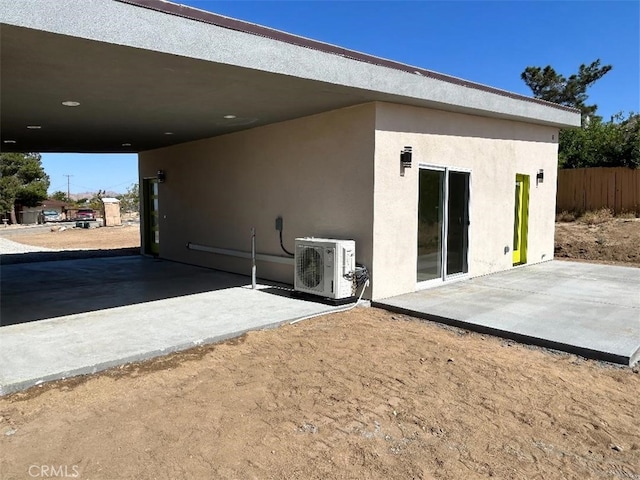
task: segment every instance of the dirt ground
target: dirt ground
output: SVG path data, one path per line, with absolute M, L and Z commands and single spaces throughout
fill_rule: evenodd
M 447 327 L 372 308 L 359 308 L 271 330 L 251 332 L 241 338 L 107 371 L 99 374 L 50 383 L 0 399 L 0 479 L 60 477 L 87 479 L 464 479 L 484 478 L 523 479 L 640 479 L 640 369 L 624 368 Z M 68 248 L 85 235 L 110 235 L 106 229 L 42 233 L 47 242 L 64 240 Z M 581 225 L 566 224 L 580 232 Z
M 10 236 L 5 237 L 13 241 L 27 245 L 57 249 L 71 249 L 75 248 L 82 249 L 88 248 L 105 249 L 140 247 L 140 230 L 138 224 L 113 227 L 106 227 L 89 229 L 77 228 L 69 228 L 63 229 L 59 226 L 52 226 L 48 228 L 28 229 L 15 230 L 10 232 Z
M 336 314 L 273 330 L 253 332 L 235 340 L 113 370 L 85 378 L 57 382 L 1 399 L 2 478 L 27 478 L 31 466 L 62 466 L 79 478 L 106 479 L 200 478 L 243 479 L 413 478 L 640 479 L 640 375 L 627 368 L 606 365 L 573 356 L 529 348 L 498 339 L 443 327 L 371 308 L 359 308 L 347 313 Z
M 612 218 L 598 223 L 588 223 L 580 220 L 568 223 L 562 222 L 556 222 L 555 245 L 555 258 L 560 259 L 565 259 L 633 266 L 640 266 L 640 218 Z

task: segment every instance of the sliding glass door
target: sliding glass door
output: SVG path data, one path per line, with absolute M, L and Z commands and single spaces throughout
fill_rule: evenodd
M 468 253 L 469 199 L 469 173 L 451 170 L 446 168 L 421 168 L 419 172 L 418 229 L 417 281 L 421 283 L 436 280 L 444 281 L 449 276 L 462 275 L 468 273 Z
M 443 213 L 442 209 L 445 171 L 420 169 L 419 174 L 418 234 L 418 245 L 417 278 L 419 282 L 440 278 L 442 274 L 443 230 Z
M 469 220 L 468 213 L 469 191 L 469 173 L 452 171 L 448 171 L 448 197 L 447 224 L 446 275 L 452 275 L 466 273 L 468 272 L 467 260 L 468 242 L 468 232 Z

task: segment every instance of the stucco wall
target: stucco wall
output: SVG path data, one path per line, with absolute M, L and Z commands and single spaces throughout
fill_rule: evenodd
M 365 296 L 377 299 L 416 290 L 418 170 L 420 164 L 464 169 L 471 172 L 469 247 L 469 276 L 476 276 L 512 268 L 515 173 L 530 174 L 528 264 L 553 258 L 553 244 L 558 130 L 552 127 L 386 103 L 376 103 L 347 108 L 259 128 L 140 154 L 140 177 L 153 177 L 158 169 L 166 170 L 166 182 L 160 185 L 160 257 L 246 274 L 250 272 L 249 260 L 187 250 L 188 242 L 214 247 L 249 251 L 251 226 L 257 229 L 257 252 L 282 256 L 274 218 L 284 216 L 284 245 L 292 251 L 294 237 L 307 236 L 355 239 L 358 261 L 370 267 L 373 275 L 371 290 Z M 258 262 L 259 277 L 293 283 L 293 266 Z M 413 167 L 400 176 L 399 152 L 406 144 L 413 147 Z M 538 169 L 545 169 L 544 183 L 536 185 L 535 176 Z
M 283 255 L 275 225 L 276 216 L 284 218 L 284 246 L 293 252 L 294 238 L 305 236 L 355 239 L 358 262 L 370 265 L 372 260 L 373 174 L 375 104 L 366 104 L 208 139 L 141 153 L 139 157 L 140 178 L 155 176 L 158 169 L 166 171 L 166 181 L 159 185 L 160 243 L 160 257 L 250 275 L 250 264 L 248 260 L 189 250 L 185 247 L 187 242 L 227 249 L 250 251 L 250 228 L 256 227 L 258 253 Z M 293 284 L 293 266 L 258 261 L 257 276 Z
M 376 106 L 376 130 L 374 215 L 374 256 L 372 266 L 375 283 L 372 298 L 381 298 L 416 290 L 418 170 L 420 164 L 454 167 L 471 171 L 469 246 L 469 276 L 476 276 L 512 268 L 515 173 L 530 174 L 529 225 L 527 264 L 548 260 L 553 258 L 558 129 L 551 127 L 378 102 Z M 405 146 L 413 146 L 413 167 L 400 176 L 399 152 Z M 544 169 L 544 183 L 536 186 L 536 171 Z M 505 246 L 510 248 L 505 255 Z

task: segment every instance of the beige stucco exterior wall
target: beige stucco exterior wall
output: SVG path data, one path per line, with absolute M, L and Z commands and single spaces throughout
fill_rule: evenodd
M 375 282 L 372 294 L 373 299 L 414 291 L 416 287 L 418 174 L 420 164 L 463 169 L 471 172 L 469 247 L 469 277 L 477 276 L 512 268 L 515 173 L 530 175 L 528 264 L 552 259 L 554 248 L 554 230 L 558 129 L 525 123 L 378 102 L 376 106 L 374 222 L 373 258 L 372 269 Z M 405 170 L 405 176 L 400 176 L 400 152 L 405 145 L 413 147 L 413 168 Z M 544 168 L 544 182 L 536 187 L 536 171 Z
M 358 261 L 370 267 L 373 282 L 365 297 L 377 299 L 416 290 L 418 170 L 420 164 L 471 171 L 469 246 L 469 273 L 471 277 L 512 268 L 515 173 L 530 174 L 529 225 L 527 264 L 550 260 L 553 256 L 557 150 L 557 128 L 386 103 L 371 103 L 139 154 L 140 178 L 153 177 L 159 168 L 166 172 L 166 181 L 160 185 L 160 257 L 249 275 L 249 260 L 190 250 L 185 247 L 188 242 L 212 247 L 250 251 L 250 228 L 256 227 L 258 253 L 283 256 L 275 226 L 276 216 L 284 217 L 284 245 L 293 251 L 293 239 L 302 236 L 355 239 Z M 259 261 L 258 277 L 293 283 L 293 266 Z M 406 145 L 413 146 L 413 167 L 400 176 L 400 150 Z M 537 170 L 545 169 L 544 183 L 536 185 Z
M 139 158 L 139 173 L 141 178 L 154 177 L 159 168 L 165 171 L 166 181 L 159 185 L 160 257 L 250 275 L 250 260 L 190 250 L 185 247 L 188 242 L 212 247 L 250 251 L 250 228 L 255 227 L 258 254 L 283 255 L 275 225 L 276 216 L 284 218 L 284 245 L 291 252 L 294 248 L 294 238 L 305 236 L 355 239 L 357 248 L 357 261 L 368 265 L 372 262 L 373 198 L 373 175 L 375 104 L 365 104 L 213 138 L 140 153 Z M 258 261 L 257 276 L 293 284 L 293 266 Z

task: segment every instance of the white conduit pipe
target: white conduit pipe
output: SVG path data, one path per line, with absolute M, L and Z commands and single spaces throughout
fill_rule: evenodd
M 356 302 L 347 306 L 324 312 L 307 316 L 305 317 L 299 318 L 290 322 L 291 325 L 297 323 L 301 321 L 310 319 L 318 317 L 329 314 L 345 312 L 350 310 L 357 306 L 361 300 L 364 292 L 369 285 L 369 280 L 366 280 L 362 290 Z
M 201 251 L 215 254 L 238 257 L 248 259 L 252 259 L 252 253 L 243 251 L 206 246 L 188 242 L 186 246 L 189 250 Z M 279 263 L 294 266 L 294 258 L 288 257 L 265 254 L 255 254 L 255 260 L 275 263 Z

